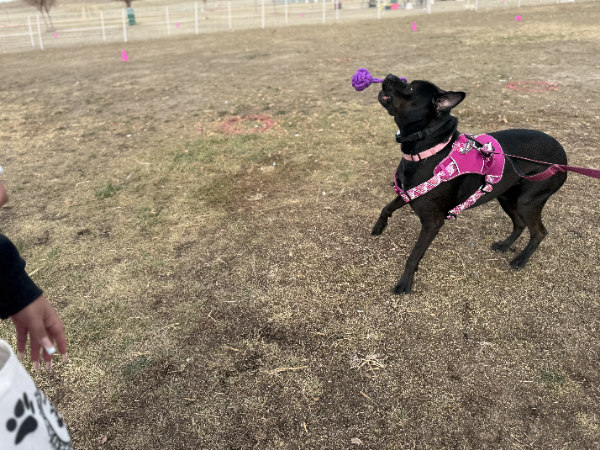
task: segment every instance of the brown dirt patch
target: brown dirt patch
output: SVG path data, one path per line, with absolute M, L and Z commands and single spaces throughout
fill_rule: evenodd
M 558 84 L 544 81 L 520 81 L 516 82 L 511 82 L 507 84 L 507 88 L 519 91 L 533 92 L 537 92 L 558 91 Z
M 252 115 L 248 116 L 231 118 L 224 121 L 217 127 L 222 131 L 229 134 L 245 134 L 258 132 L 259 133 L 264 133 L 273 127 L 274 123 L 272 119 L 263 115 Z

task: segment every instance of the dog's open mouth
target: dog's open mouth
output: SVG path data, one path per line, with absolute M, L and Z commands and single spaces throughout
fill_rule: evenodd
M 391 97 L 389 96 L 382 90 L 379 94 L 378 97 L 380 104 L 385 107 L 388 106 L 391 102 Z

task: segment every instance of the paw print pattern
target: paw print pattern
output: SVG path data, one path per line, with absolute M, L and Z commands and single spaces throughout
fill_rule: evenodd
M 6 423 L 6 427 L 9 432 L 16 432 L 15 441 L 15 445 L 17 445 L 30 433 L 34 432 L 38 428 L 38 423 L 33 414 L 35 414 L 34 404 L 30 402 L 26 393 L 24 393 L 23 398 L 18 400 L 14 408 L 14 418 L 10 418 Z M 26 413 L 27 415 L 19 424 L 19 421 Z
M 73 450 L 73 448 L 64 423 L 62 418 L 56 409 L 48 400 L 44 394 L 38 389 L 35 395 L 38 409 L 48 432 L 49 443 L 49 447 L 55 450 Z

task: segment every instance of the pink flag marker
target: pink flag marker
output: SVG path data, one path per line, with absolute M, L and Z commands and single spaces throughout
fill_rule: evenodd
M 412 31 L 417 31 L 417 23 L 415 20 L 412 25 Z
M 304 13 L 301 13 L 301 18 L 304 18 Z
M 176 23 L 176 28 L 179 28 L 179 23 Z
M 521 21 L 521 16 L 519 15 L 517 15 L 515 19 L 517 22 L 520 21 Z
M 126 52 L 123 48 L 122 53 L 122 61 L 129 61 L 128 56 L 126 53 Z
M 55 40 L 58 36 L 56 31 L 54 34 L 54 35 Z

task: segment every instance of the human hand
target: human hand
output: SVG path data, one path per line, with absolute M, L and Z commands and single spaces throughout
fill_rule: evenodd
M 17 347 L 19 360 L 23 359 L 27 341 L 28 333 L 30 337 L 30 342 L 31 358 L 34 363 L 34 370 L 38 370 L 40 366 L 39 362 L 40 356 L 40 347 L 44 347 L 43 356 L 46 369 L 51 370 L 52 364 L 51 359 L 56 350 L 52 342 L 56 342 L 59 351 L 62 355 L 64 363 L 67 361 L 67 347 L 64 326 L 56 311 L 44 295 L 41 296 L 17 313 L 11 316 L 11 319 L 15 325 L 17 333 Z

